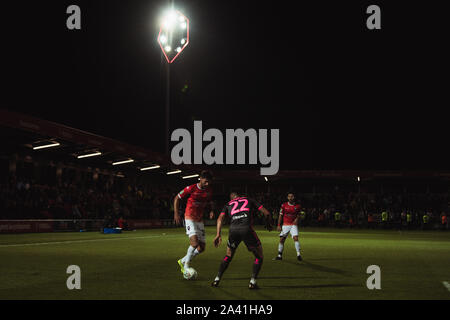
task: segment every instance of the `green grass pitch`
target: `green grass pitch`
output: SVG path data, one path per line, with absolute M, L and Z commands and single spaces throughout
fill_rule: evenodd
M 445 288 L 444 281 L 450 283 L 450 232 L 403 231 L 315 229 L 311 228 L 300 229 L 300 239 L 304 261 L 298 263 L 292 239 L 286 239 L 283 261 L 273 261 L 278 245 L 278 232 L 256 228 L 263 245 L 265 258 L 258 282 L 261 290 L 251 290 L 247 288 L 254 256 L 241 244 L 219 287 L 215 289 L 209 286 L 225 253 L 228 230 L 223 230 L 223 241 L 219 249 L 212 246 L 215 227 L 206 227 L 207 247 L 205 252 L 195 258 L 191 265 L 199 272 L 198 280 L 184 281 L 176 260 L 185 255 L 189 243 L 183 228 L 143 230 L 118 234 L 102 234 L 95 232 L 0 235 L 0 299 L 165 299 L 178 300 L 243 299 L 262 300 L 285 299 L 450 299 L 450 289 Z M 65 283 L 69 276 L 66 272 L 68 265 L 78 265 L 81 269 L 81 290 L 69 290 Z M 381 290 L 369 290 L 365 284 L 370 275 L 365 272 L 369 265 L 378 265 L 381 269 Z

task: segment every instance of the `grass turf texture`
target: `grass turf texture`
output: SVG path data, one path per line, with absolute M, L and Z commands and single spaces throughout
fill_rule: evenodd
M 443 281 L 450 282 L 450 232 L 397 231 L 316 229 L 310 228 L 301 229 L 300 239 L 304 261 L 298 263 L 292 239 L 287 238 L 282 261 L 273 261 L 278 249 L 278 232 L 256 228 L 263 245 L 265 258 L 258 282 L 260 290 L 252 291 L 247 289 L 254 256 L 241 244 L 219 287 L 215 288 L 210 287 L 225 253 L 228 230 L 224 228 L 222 245 L 215 249 L 212 244 L 215 227 L 206 227 L 207 247 L 205 252 L 195 258 L 191 265 L 199 272 L 198 279 L 194 281 L 184 280 L 176 260 L 185 255 L 189 243 L 183 228 L 144 230 L 119 234 L 79 233 L 16 234 L 0 235 L 0 299 L 169 299 L 173 300 L 190 299 L 256 299 L 281 299 L 450 299 L 450 291 L 443 286 Z M 367 275 L 366 270 L 369 265 L 378 265 L 381 269 L 381 290 L 369 290 L 366 286 Z M 68 265 L 78 265 L 81 269 L 81 290 L 68 290 L 66 285 Z

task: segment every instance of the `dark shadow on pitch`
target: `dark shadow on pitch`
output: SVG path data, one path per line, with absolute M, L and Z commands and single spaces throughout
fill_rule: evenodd
M 314 259 L 308 259 L 308 261 L 338 261 L 355 260 L 363 260 L 360 258 L 316 258 Z
M 300 262 L 296 262 L 286 261 L 284 262 L 300 266 L 304 266 L 313 269 L 317 271 L 321 271 L 325 272 L 338 274 L 343 275 L 350 275 L 350 273 L 346 271 L 340 269 L 328 267 L 312 263 L 308 261 L 304 260 Z
M 323 277 L 302 276 L 261 276 L 257 278 L 260 279 L 323 279 Z M 249 277 L 227 277 L 223 279 L 226 280 L 249 280 Z
M 242 297 L 233 293 L 228 290 L 223 288 L 223 287 L 220 286 L 216 288 L 212 288 L 211 286 L 211 290 L 215 290 L 220 291 L 226 294 L 230 297 L 235 300 L 244 300 L 246 299 Z M 232 285 L 231 287 L 233 287 Z
M 297 285 L 291 286 L 287 285 L 285 286 L 277 285 L 271 286 L 273 285 L 265 285 L 260 288 L 268 288 L 275 289 L 273 288 L 280 289 L 305 289 L 330 288 L 334 288 L 355 287 L 359 287 L 359 285 L 351 284 L 324 284 L 322 285 Z

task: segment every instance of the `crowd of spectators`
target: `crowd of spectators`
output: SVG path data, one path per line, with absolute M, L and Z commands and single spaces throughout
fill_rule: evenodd
M 41 184 L 15 178 L 11 178 L 8 183 L 0 184 L 0 219 L 104 219 L 110 221 L 115 221 L 120 218 L 125 219 L 173 219 L 173 199 L 180 188 L 166 185 L 152 185 L 112 184 L 105 182 L 87 184 L 61 181 L 53 185 Z M 423 228 L 427 226 L 439 225 L 448 228 L 447 215 L 450 211 L 450 196 L 448 192 L 434 193 L 377 192 L 373 193 L 349 191 L 336 186 L 331 192 L 295 193 L 298 202 L 302 205 L 303 211 L 300 224 L 304 226 L 327 226 L 344 227 Z M 253 197 L 273 213 L 273 218 L 277 220 L 281 204 L 286 201 L 287 190 L 282 188 L 271 191 L 259 191 L 248 188 L 248 196 Z M 229 196 L 223 192 L 215 192 L 216 214 L 227 200 Z M 209 216 L 207 211 L 205 217 Z
M 133 218 L 138 219 L 159 218 L 166 219 L 171 217 L 171 206 L 174 193 L 166 187 L 158 185 L 150 186 L 137 186 L 127 185 L 123 186 L 111 185 L 107 183 L 94 183 L 88 184 L 69 182 L 61 182 L 54 185 L 40 184 L 14 178 L 5 184 L 0 184 L 0 219 L 117 219 L 121 216 L 125 219 Z
M 448 221 L 447 216 L 450 211 L 450 192 L 438 193 L 418 193 L 388 192 L 368 193 L 350 192 L 336 187 L 333 192 L 323 193 L 305 193 L 296 196 L 303 209 L 300 224 L 304 226 L 328 226 L 358 228 L 357 227 L 410 229 L 417 228 L 432 228 L 438 226 L 444 229 L 448 229 Z M 250 195 L 262 203 L 271 210 L 274 219 L 278 219 L 279 209 L 282 203 L 286 201 L 287 192 L 262 192 Z

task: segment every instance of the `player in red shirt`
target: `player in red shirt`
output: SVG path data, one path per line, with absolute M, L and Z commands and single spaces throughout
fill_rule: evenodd
M 299 217 L 301 210 L 300 204 L 295 204 L 295 197 L 293 193 L 288 193 L 287 200 L 288 198 L 288 202 L 283 203 L 281 207 L 278 222 L 277 230 L 281 231 L 279 244 L 278 251 L 278 256 L 273 260 L 282 260 L 282 255 L 284 247 L 284 242 L 290 232 L 294 241 L 294 245 L 297 253 L 297 258 L 300 262 L 302 259 L 300 252 L 300 244 L 298 240 L 298 223 Z M 281 222 L 283 223 L 281 227 Z
M 205 208 L 209 205 L 211 209 L 210 215 L 211 219 L 214 217 L 213 206 L 211 201 L 212 195 L 212 190 L 210 186 L 212 179 L 212 174 L 208 171 L 202 171 L 198 183 L 188 186 L 178 193 L 174 200 L 174 221 L 177 225 L 181 225 L 182 221 L 179 212 L 179 204 L 180 200 L 187 199 L 187 203 L 185 211 L 185 221 L 186 233 L 189 237 L 190 245 L 185 256 L 177 261 L 183 274 L 186 267 L 189 267 L 189 264 L 193 258 L 205 250 L 205 233 L 203 219 L 203 215 Z

